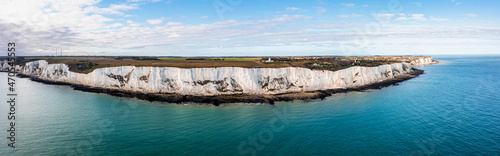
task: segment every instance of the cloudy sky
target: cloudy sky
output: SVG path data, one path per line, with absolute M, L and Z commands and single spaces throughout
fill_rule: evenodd
M 0 0 L 0 48 L 5 49 L 8 42 L 16 41 L 18 55 L 54 55 L 57 48 L 63 50 L 64 55 L 151 55 L 174 56 L 221 56 L 316 55 L 417 55 L 448 54 L 500 54 L 500 1 L 494 0 L 485 1 L 467 0 L 394 0 L 363 1 L 359 0 L 279 0 L 111 0 L 107 1 L 95 0 Z

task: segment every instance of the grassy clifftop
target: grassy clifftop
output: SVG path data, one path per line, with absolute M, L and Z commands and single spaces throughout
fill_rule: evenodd
M 388 64 L 405 61 L 408 62 L 414 59 L 426 56 L 367 56 L 359 57 L 347 56 L 299 57 L 214 57 L 131 57 L 118 57 L 101 56 L 97 57 L 19 57 L 17 63 L 18 64 L 23 64 L 27 62 L 38 60 L 45 60 L 52 64 L 63 63 L 68 65 L 71 71 L 81 73 L 87 73 L 91 72 L 95 69 L 100 68 L 122 66 L 132 66 L 141 67 L 145 66 L 162 67 L 196 68 L 229 67 L 258 68 L 270 68 L 293 67 L 300 67 L 318 70 L 330 70 L 334 71 L 354 66 L 376 66 L 384 64 Z

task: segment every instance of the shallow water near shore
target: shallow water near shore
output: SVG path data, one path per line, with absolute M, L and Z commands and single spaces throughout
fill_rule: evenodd
M 235 104 L 218 107 L 210 105 L 182 105 L 146 102 L 142 100 L 114 97 L 109 95 L 83 92 L 73 90 L 68 86 L 46 85 L 17 77 L 18 102 L 16 109 L 16 149 L 7 148 L 7 134 L 5 130 L 9 128 L 6 115 L 9 108 L 7 103 L 0 104 L 0 114 L 5 114 L 0 120 L 2 142 L 0 155 L 106 155 L 148 155 L 152 154 L 169 155 L 247 155 L 255 152 L 258 155 L 286 155 L 295 154 L 302 155 L 319 154 L 378 155 L 445 154 L 449 155 L 464 154 L 500 155 L 500 149 L 500 83 L 498 79 L 500 75 L 500 56 L 433 56 L 444 63 L 416 67 L 425 70 L 424 74 L 395 86 L 363 92 L 354 92 L 334 95 L 325 100 L 306 103 L 300 101 L 292 102 L 279 102 L 275 105 Z M 0 85 L 0 95 L 7 99 L 7 85 Z M 0 73 L 0 82 L 6 84 L 6 73 Z

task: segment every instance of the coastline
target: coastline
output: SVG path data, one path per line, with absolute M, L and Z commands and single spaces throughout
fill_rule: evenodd
M 69 85 L 75 90 L 87 92 L 100 93 L 121 97 L 136 98 L 143 100 L 153 101 L 182 104 L 183 103 L 189 103 L 212 104 L 218 107 L 220 104 L 235 103 L 267 103 L 272 105 L 276 102 L 281 101 L 289 101 L 300 100 L 306 102 L 319 99 L 323 100 L 327 97 L 337 93 L 345 93 L 355 91 L 363 91 L 371 89 L 379 89 L 393 85 L 397 85 L 401 82 L 414 78 L 424 73 L 423 70 L 412 68 L 413 72 L 394 77 L 394 78 L 366 85 L 354 87 L 311 91 L 282 93 L 278 94 L 256 95 L 236 94 L 238 95 L 224 95 L 204 96 L 186 95 L 166 93 L 159 94 L 155 94 L 115 89 L 101 88 L 63 82 L 58 82 L 41 79 L 34 76 L 30 76 L 18 73 L 18 77 L 25 78 L 30 78 L 30 80 L 46 84 L 55 85 Z

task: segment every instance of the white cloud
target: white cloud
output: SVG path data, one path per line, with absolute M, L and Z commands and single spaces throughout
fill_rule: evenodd
M 400 16 L 395 19 L 396 20 L 409 20 L 422 21 L 426 21 L 427 19 L 424 14 L 407 14 L 409 15 L 401 14 L 397 14 Z M 436 20 L 440 20 L 435 18 L 434 18 Z
M 84 12 L 86 13 L 101 14 L 110 14 L 123 15 L 125 14 L 121 11 L 133 10 L 131 9 L 137 9 L 137 5 L 130 5 L 122 4 L 118 5 L 114 4 L 111 4 L 109 7 L 105 8 L 100 8 L 95 6 L 91 6 L 84 8 Z
M 316 22 L 303 22 L 313 17 L 301 15 L 279 15 L 258 20 L 230 20 L 199 24 L 187 24 L 168 20 L 161 18 L 161 22 L 153 22 L 154 27 L 150 26 L 148 21 L 134 20 L 130 18 L 118 17 L 110 11 L 94 10 L 91 14 L 87 8 L 96 8 L 103 7 L 98 0 L 85 0 L 63 1 L 47 6 L 48 2 L 53 0 L 17 0 L 15 1 L 4 1 L 5 5 L 0 5 L 0 31 L 0 42 L 16 41 L 23 47 L 21 55 L 53 55 L 54 48 L 64 48 L 65 53 L 76 55 L 225 55 L 291 55 L 342 54 L 351 55 L 355 51 L 359 51 L 361 55 L 367 55 L 375 53 L 382 54 L 388 51 L 397 51 L 397 54 L 419 54 L 423 51 L 430 53 L 461 52 L 475 52 L 479 50 L 486 53 L 498 53 L 500 36 L 500 30 L 497 26 L 485 27 L 450 27 L 417 22 L 411 25 L 386 24 L 377 31 L 359 32 L 351 30 L 358 28 L 365 28 L 365 25 L 357 24 L 330 23 L 326 21 Z M 379 14 L 375 16 L 393 19 L 404 18 L 411 20 L 443 21 L 447 19 L 431 17 L 427 18 L 424 14 Z M 369 39 L 365 49 L 361 48 L 353 38 L 365 37 Z M 339 47 L 339 43 L 345 43 L 355 49 L 351 51 L 346 51 Z M 118 9 L 118 4 L 112 10 L 128 14 L 127 9 Z M 356 14 L 345 14 L 349 18 L 354 18 L 360 16 Z M 147 53 L 138 53 L 138 51 L 147 51 Z M 111 4 L 104 7 L 113 8 Z
M 203 19 L 207 19 L 211 17 L 207 16 L 202 16 L 199 18 Z
M 123 27 L 124 25 L 120 23 L 114 23 L 108 26 L 110 28 L 120 27 Z
M 424 14 L 412 14 L 410 18 L 411 19 L 419 21 L 423 21 L 427 20 L 424 16 Z
M 158 25 L 163 23 L 163 19 L 165 18 L 158 18 L 156 19 L 152 19 L 145 21 L 148 23 L 154 25 Z
M 106 17 L 102 14 L 114 13 L 114 11 L 120 11 L 129 8 L 118 5 L 111 5 L 107 8 L 99 8 L 96 13 L 90 13 L 84 8 L 92 7 L 97 8 L 95 5 L 99 2 L 92 0 L 59 1 L 49 0 L 39 0 L 35 1 L 27 0 L 18 0 L 14 1 L 2 1 L 0 17 L 0 30 L 9 30 L 7 31 L 0 31 L 0 42 L 5 42 L 14 40 L 18 43 L 23 45 L 23 55 L 33 54 L 42 55 L 44 51 L 53 51 L 56 47 L 67 49 L 69 53 L 78 47 L 101 46 L 104 42 L 101 37 L 92 38 L 88 35 L 96 30 L 100 30 L 110 28 L 119 28 L 114 19 Z
M 339 15 L 336 17 L 341 18 L 349 18 L 349 15 Z
M 413 2 L 411 3 L 419 7 L 423 5 L 422 4 L 421 2 Z
M 137 27 L 141 25 L 140 23 L 137 23 L 130 20 L 129 20 L 127 21 L 126 21 L 129 25 L 133 27 Z
M 353 3 L 344 3 L 341 5 L 348 7 L 353 7 L 356 5 Z
M 320 7 L 315 7 L 319 13 L 326 13 L 328 10 L 324 8 Z
M 330 23 L 326 23 L 324 24 L 319 24 L 311 26 L 313 28 L 324 29 L 339 28 L 337 29 L 344 28 L 342 29 L 356 27 L 364 26 L 360 24 L 352 24 Z
M 470 14 L 466 14 L 465 13 L 466 17 L 469 17 L 474 18 L 479 16 L 476 14 L 468 13 Z
M 376 17 L 380 18 L 385 20 L 390 19 L 396 15 L 394 14 L 375 14 Z
M 289 11 L 296 11 L 301 10 L 299 8 L 293 7 L 287 7 L 286 10 Z
M 14 40 L 25 47 L 21 55 L 52 55 L 54 48 L 64 48 L 66 54 L 81 55 L 136 55 L 137 48 L 158 47 L 164 47 L 160 52 L 164 52 L 173 47 L 181 47 L 186 43 L 193 43 L 198 46 L 187 46 L 187 49 L 198 49 L 213 45 L 218 40 L 246 36 L 252 39 L 229 41 L 223 43 L 236 43 L 244 47 L 263 44 L 272 36 L 267 36 L 264 32 L 273 32 L 271 28 L 277 27 L 289 22 L 311 19 L 311 17 L 300 15 L 280 15 L 272 18 L 254 21 L 239 21 L 231 20 L 205 24 L 191 25 L 186 25 L 179 22 L 165 22 L 163 18 L 149 20 L 144 23 L 158 24 L 153 28 L 133 20 L 112 19 L 98 13 L 106 14 L 110 12 L 97 12 L 90 14 L 86 12 L 85 8 L 98 6 L 98 2 L 85 0 L 75 1 L 66 1 L 53 8 L 45 5 L 47 1 L 40 0 L 36 2 L 19 0 L 6 2 L 8 5 L 0 5 L 0 30 L 10 30 L 8 31 L 0 31 L 0 42 L 8 42 Z M 39 12 L 43 13 L 37 22 L 30 19 Z M 51 8 L 51 13 L 40 12 Z M 21 8 L 13 8 L 7 6 L 24 6 Z M 151 52 L 144 55 L 155 55 Z
M 341 18 L 355 18 L 362 17 L 362 15 L 356 14 L 353 14 L 349 15 L 339 15 L 336 17 Z
M 351 14 L 351 17 L 354 18 L 362 17 L 362 15 L 356 14 Z
M 410 19 L 404 16 L 402 17 L 398 17 L 394 20 L 408 20 Z
M 277 16 L 272 19 L 268 20 L 259 20 L 259 22 L 286 22 L 299 19 L 312 19 L 312 17 L 301 15 L 292 15 L 285 14 Z
M 164 25 L 167 26 L 179 26 L 183 24 L 180 22 L 168 22 Z
M 433 17 L 428 20 L 435 21 L 449 21 L 449 19 L 443 18 L 435 18 Z
M 456 2 L 456 0 L 450 0 L 451 3 L 455 3 L 455 5 L 460 5 L 461 4 L 461 2 Z M 455 2 L 456 2 L 456 3 Z
M 152 2 L 159 2 L 163 0 L 127 0 L 127 2 L 143 2 L 147 1 Z

